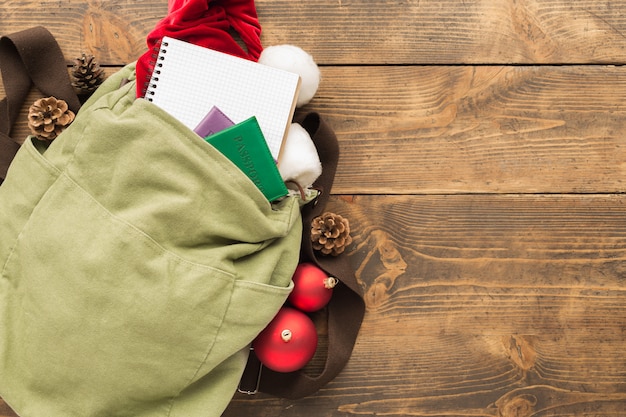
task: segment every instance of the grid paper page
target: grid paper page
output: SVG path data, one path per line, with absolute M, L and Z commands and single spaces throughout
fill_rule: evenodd
M 217 107 L 235 123 L 239 123 L 253 116 L 257 119 L 273 156 L 277 161 L 284 137 L 294 112 L 296 96 L 299 88 L 299 76 L 295 74 L 164 36 L 161 49 L 146 98 L 172 115 L 192 130 L 196 127 L 213 106 Z

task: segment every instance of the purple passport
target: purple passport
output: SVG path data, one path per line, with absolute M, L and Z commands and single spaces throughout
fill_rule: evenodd
M 204 138 L 234 125 L 234 122 L 229 118 L 217 107 L 213 106 L 211 109 L 194 130 L 195 133 Z

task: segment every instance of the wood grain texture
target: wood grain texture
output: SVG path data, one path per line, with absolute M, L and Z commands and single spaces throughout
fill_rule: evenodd
M 318 110 L 336 131 L 341 145 L 341 157 L 333 192 L 343 194 L 387 194 L 404 193 L 435 194 L 472 193 L 619 193 L 625 191 L 626 149 L 623 133 L 626 129 L 626 67 L 589 66 L 452 66 L 401 67 L 382 66 L 378 67 L 324 67 L 321 86 L 315 99 L 303 111 Z M 23 138 L 28 134 L 26 105 L 14 132 L 15 138 Z M 34 90 L 27 103 L 41 96 Z
M 348 252 L 367 295 L 368 311 L 350 364 L 338 378 L 315 396 L 296 401 L 278 400 L 263 396 L 253 399 L 238 394 L 225 416 L 331 416 L 366 415 L 405 416 L 496 416 L 500 417 L 561 416 L 621 416 L 626 408 L 626 361 L 623 350 L 626 315 L 623 280 L 626 264 L 626 223 L 623 218 L 624 196 L 534 196 L 359 196 L 334 199 L 330 208 L 352 220 L 354 243 Z
M 326 69 L 320 92 L 312 105 L 328 118 L 340 137 L 342 155 L 334 191 L 338 193 L 437 193 L 622 192 L 625 154 L 623 133 L 626 129 L 623 104 L 626 100 L 626 73 L 623 67 L 550 66 L 516 67 L 488 66 L 382 67 L 335 67 Z
M 263 29 L 263 41 L 265 45 L 288 43 L 299 45 L 313 54 L 320 63 L 328 65 L 349 64 L 421 64 L 604 63 L 618 64 L 626 62 L 626 2 L 585 0 L 573 2 L 566 0 L 503 0 L 495 2 L 490 0 L 463 1 L 451 0 L 406 0 L 402 1 L 336 0 L 304 1 L 280 0 L 257 0 L 257 9 Z M 61 3 L 55 0 L 4 0 L 0 6 L 0 29 L 13 31 L 22 30 L 37 24 L 46 26 L 59 38 L 68 57 L 82 50 L 100 54 L 103 64 L 116 65 L 132 61 L 141 53 L 146 35 L 167 11 L 167 2 L 160 0 L 118 0 L 114 1 L 90 0 Z
M 278 39 L 268 36 L 271 43 L 292 42 L 314 52 L 324 63 L 341 64 L 351 63 L 402 64 L 422 64 L 429 63 L 446 64 L 541 63 L 622 62 L 626 56 L 619 46 L 625 43 L 626 23 L 624 9 L 626 5 L 601 1 L 555 1 L 515 0 L 495 1 L 415 0 L 372 2 L 365 0 L 334 0 L 309 2 L 306 6 L 287 0 L 268 2 L 258 2 L 260 17 L 264 18 L 266 32 L 284 34 Z M 296 26 L 291 30 L 294 20 L 308 23 L 305 31 Z M 602 37 L 611 44 L 600 45 Z

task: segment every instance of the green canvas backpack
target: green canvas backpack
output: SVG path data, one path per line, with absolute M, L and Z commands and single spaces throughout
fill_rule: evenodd
M 48 148 L 32 137 L 20 148 L 0 189 L 0 266 L 0 396 L 22 416 L 218 416 L 232 397 L 246 363 L 250 341 L 271 321 L 291 290 L 291 276 L 298 262 L 302 226 L 298 198 L 290 197 L 271 205 L 249 179 L 219 152 L 173 118 L 149 102 L 135 99 L 132 64 L 109 78 L 79 112 L 75 121 Z

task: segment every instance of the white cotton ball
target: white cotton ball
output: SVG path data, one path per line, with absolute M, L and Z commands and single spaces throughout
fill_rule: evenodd
M 259 63 L 287 71 L 299 74 L 301 78 L 301 86 L 299 95 L 297 101 L 297 107 L 301 107 L 311 101 L 319 86 L 321 76 L 320 71 L 312 56 L 297 46 L 285 44 L 281 45 L 270 46 L 264 49 L 258 61 Z
M 279 167 L 279 171 L 284 181 L 294 181 L 304 188 L 310 187 L 321 174 L 322 167 L 316 147 L 307 131 L 299 123 L 292 123 L 289 130 L 282 152 Z

